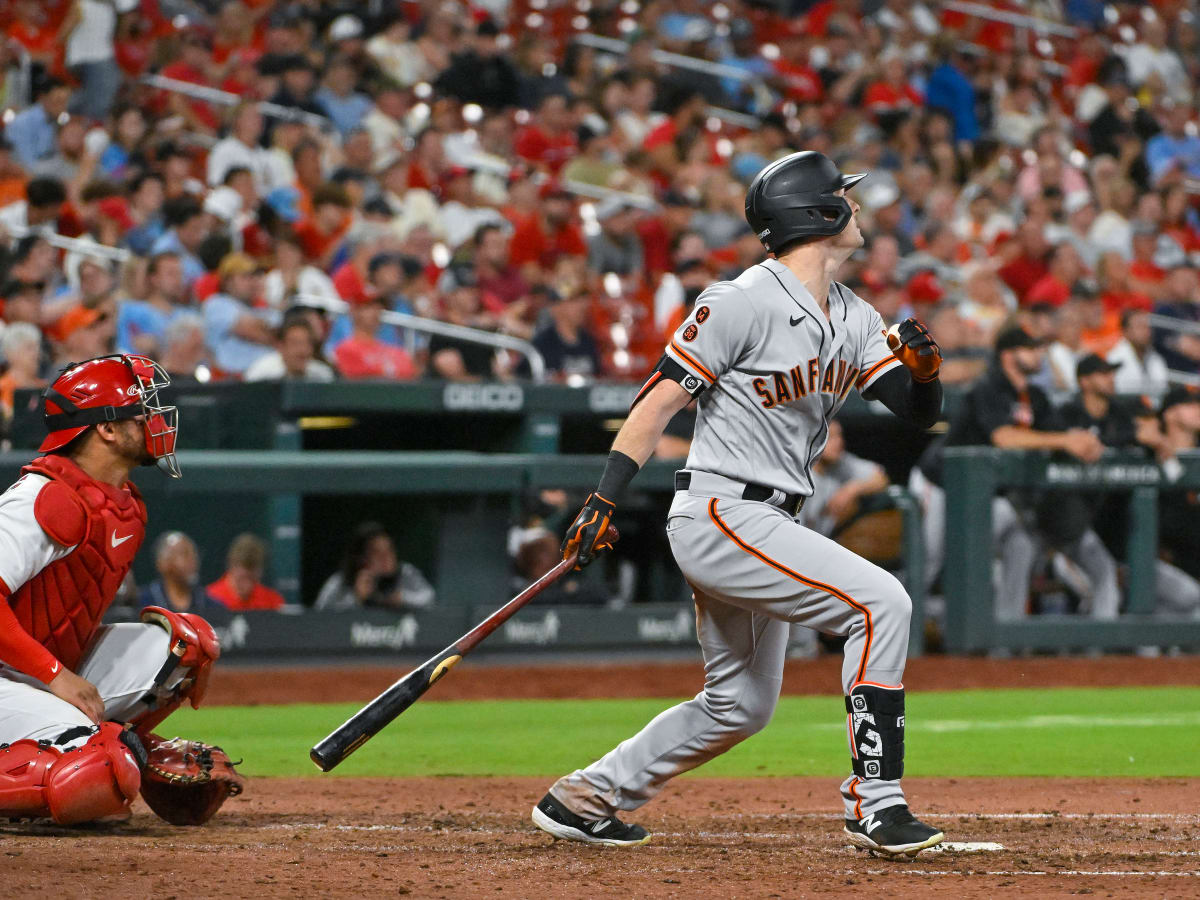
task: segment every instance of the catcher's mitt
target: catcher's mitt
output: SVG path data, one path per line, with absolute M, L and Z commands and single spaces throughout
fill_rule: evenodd
M 167 740 L 150 733 L 142 738 L 148 752 L 148 760 L 142 775 L 141 796 L 155 813 L 171 824 L 185 826 L 203 824 L 213 816 L 228 797 L 241 794 L 246 780 L 234 769 L 235 764 L 221 748 L 179 738 Z

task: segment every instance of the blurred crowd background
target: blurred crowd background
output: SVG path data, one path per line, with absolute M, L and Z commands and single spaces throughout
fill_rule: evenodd
M 745 185 L 765 163 L 796 148 L 826 151 L 846 170 L 872 173 L 857 192 L 867 245 L 842 276 L 893 321 L 915 312 L 926 320 L 947 354 L 946 382 L 969 382 L 981 373 L 995 334 L 1014 315 L 1052 343 L 1042 381 L 1049 390 L 1072 391 L 1075 361 L 1088 352 L 1120 356 L 1119 389 L 1161 394 L 1169 368 L 1193 376 L 1200 370 L 1200 338 L 1139 315 L 1198 321 L 1196 261 L 1200 246 L 1200 140 L 1196 127 L 1196 4 L 1171 0 L 1147 3 L 859 0 L 744 2 L 604 0 L 372 0 L 366 3 L 262 0 L 13 0 L 3 5 L 3 141 L 0 152 L 4 392 L 42 383 L 56 365 L 113 348 L 155 355 L 177 379 L 520 378 L 531 372 L 521 354 L 387 322 L 389 310 L 533 341 L 553 378 L 638 380 L 654 364 L 669 331 L 705 285 L 761 259 L 762 249 L 742 218 Z

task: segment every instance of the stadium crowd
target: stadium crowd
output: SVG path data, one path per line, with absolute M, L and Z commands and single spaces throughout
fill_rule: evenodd
M 1167 368 L 1200 372 L 1200 336 L 1150 327 L 1145 312 L 1198 322 L 1200 140 L 1195 121 L 1198 67 L 1195 4 L 1166 0 L 1149 3 L 991 3 L 997 10 L 1046 17 L 1052 30 L 1027 29 L 927 3 L 863 0 L 804 2 L 578 0 L 315 2 L 244 0 L 17 0 L 4 7 L 4 128 L 0 154 L 0 224 L 8 239 L 2 266 L 4 399 L 17 387 L 41 385 L 56 365 L 113 348 L 156 355 L 177 379 L 511 377 L 530 373 L 520 354 L 384 323 L 386 309 L 531 339 L 554 377 L 639 379 L 703 286 L 759 260 L 763 251 L 741 214 L 746 183 L 765 163 L 795 148 L 824 150 L 846 170 L 872 173 L 857 193 L 868 243 L 847 279 L 891 321 L 915 312 L 927 321 L 947 354 L 946 382 L 970 382 L 982 373 L 996 332 L 1015 315 L 1051 342 L 1041 382 L 1051 392 L 1075 389 L 1075 362 L 1090 351 L 1119 360 L 1121 390 L 1162 394 Z M 681 67 L 662 50 L 710 63 Z

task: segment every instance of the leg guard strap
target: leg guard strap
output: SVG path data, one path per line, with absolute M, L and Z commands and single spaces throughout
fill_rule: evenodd
M 905 694 L 903 688 L 891 689 L 872 685 L 860 684 L 853 687 L 845 700 L 847 711 L 852 768 L 855 775 L 863 779 L 899 780 L 903 775 L 904 749 Z

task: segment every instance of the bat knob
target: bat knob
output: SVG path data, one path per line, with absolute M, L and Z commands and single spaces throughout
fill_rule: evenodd
M 889 349 L 895 351 L 901 344 L 901 340 L 899 334 L 899 324 L 894 324 L 886 331 L 886 339 Z

